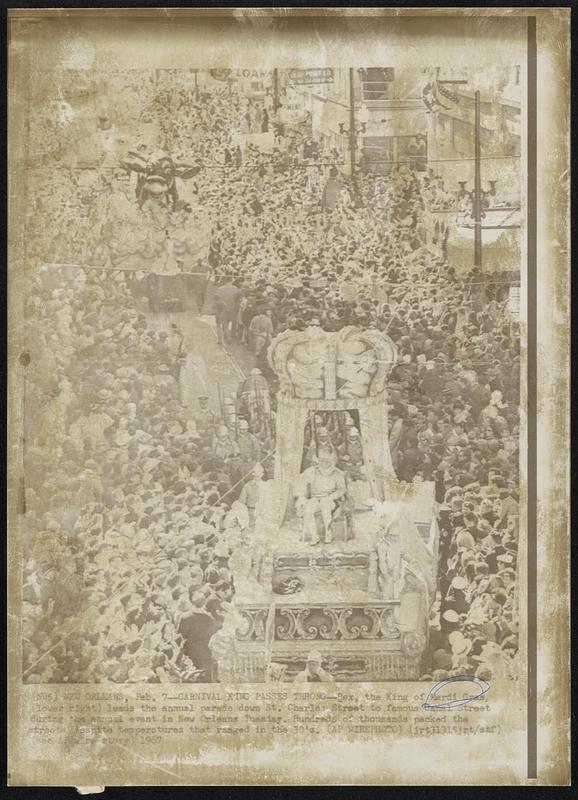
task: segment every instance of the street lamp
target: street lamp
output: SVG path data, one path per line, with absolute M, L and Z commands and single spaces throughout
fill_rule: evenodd
M 359 205 L 360 199 L 357 183 L 357 178 L 356 174 L 358 165 L 356 156 L 357 144 L 357 136 L 361 134 L 365 134 L 367 129 L 367 124 L 364 122 L 357 126 L 354 123 L 354 127 L 346 128 L 344 123 L 339 123 L 338 127 L 340 135 L 349 137 L 349 142 L 348 147 L 350 154 L 350 169 L 353 191 L 356 204 Z M 353 112 L 351 116 L 353 117 Z
M 352 134 L 356 136 L 360 134 L 365 134 L 367 129 L 367 125 L 364 121 Z M 339 123 L 339 133 L 342 135 L 346 135 L 351 137 L 352 132 L 348 129 L 345 128 L 344 123 Z
M 462 200 L 466 200 L 471 203 L 470 217 L 472 218 L 474 225 L 474 267 L 482 268 L 482 221 L 486 216 L 485 209 L 489 208 L 490 204 L 489 198 L 496 195 L 496 181 L 488 181 L 490 189 L 483 189 L 480 182 L 476 183 L 473 190 L 466 190 L 466 181 L 459 181 L 460 190 L 457 194 L 458 205 Z
M 356 140 L 359 132 L 365 133 L 366 129 L 366 122 L 362 123 L 358 130 L 355 119 L 355 99 L 354 68 L 349 68 L 349 98 L 350 102 L 349 106 L 350 118 L 349 128 L 347 130 L 344 123 L 339 123 L 339 131 L 341 135 L 347 135 L 349 138 L 350 164 L 350 171 L 354 197 L 357 206 L 359 203 L 359 194 L 356 179 Z
M 483 190 L 481 183 L 481 111 L 480 92 L 478 89 L 475 93 L 474 147 L 474 189 L 468 192 L 465 187 L 467 182 L 460 182 L 461 189 L 458 195 L 458 201 L 466 197 L 472 202 L 471 216 L 474 223 L 474 267 L 482 268 L 482 220 L 485 216 L 484 208 L 489 208 L 489 197 L 496 194 L 495 181 L 489 181 L 489 190 Z
M 489 208 L 490 204 L 489 198 L 497 195 L 496 185 L 497 181 L 488 181 L 490 189 L 484 189 L 480 187 L 481 213 L 482 218 L 485 216 L 484 209 Z M 472 210 L 471 215 L 474 219 L 475 191 L 466 189 L 467 181 L 459 181 L 460 190 L 457 195 L 458 201 L 462 200 L 466 198 L 472 203 Z
M 273 112 L 276 113 L 281 105 L 279 98 L 279 81 L 278 68 L 274 68 L 273 73 Z
M 344 123 L 339 123 L 338 127 L 340 135 L 349 137 L 348 148 L 350 152 L 350 160 L 351 176 L 354 183 L 356 178 L 355 174 L 358 164 L 356 157 L 357 141 L 357 137 L 361 134 L 365 134 L 367 129 L 367 124 L 364 122 L 352 130 L 345 128 Z

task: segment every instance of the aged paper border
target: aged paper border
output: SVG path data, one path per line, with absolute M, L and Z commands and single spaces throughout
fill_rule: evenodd
M 568 578 L 568 355 L 569 341 L 568 278 L 569 202 L 566 184 L 569 161 L 568 131 L 569 19 L 568 9 L 519 8 L 311 9 L 242 9 L 242 15 L 291 15 L 305 18 L 371 16 L 453 17 L 464 15 L 485 17 L 526 16 L 528 23 L 529 64 L 528 143 L 528 173 L 527 394 L 527 481 L 528 503 L 527 577 L 528 626 L 527 633 L 528 677 L 528 779 L 543 784 L 568 783 L 569 655 Z M 9 340 L 9 451 L 11 459 L 8 496 L 10 537 L 9 546 L 9 645 L 10 685 L 9 732 L 13 762 L 19 761 L 16 745 L 19 688 L 18 619 L 19 597 L 17 528 L 20 472 L 16 460 L 21 453 L 23 402 L 21 374 L 18 358 L 25 348 L 18 306 L 24 286 L 24 276 L 17 266 L 25 254 L 25 232 L 21 227 L 26 178 L 25 155 L 26 82 L 31 76 L 30 50 L 11 48 L 9 78 L 9 210 L 10 306 L 8 310 Z M 11 10 L 10 23 L 44 15 L 92 18 L 107 16 L 233 17 L 237 9 L 108 9 Z M 549 83 L 546 100 L 550 114 L 536 111 L 537 75 L 543 93 L 546 75 Z M 26 775 L 18 774 L 17 783 L 26 783 Z

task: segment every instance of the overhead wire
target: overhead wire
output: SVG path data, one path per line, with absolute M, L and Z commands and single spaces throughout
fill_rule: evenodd
M 291 169 L 303 169 L 315 167 L 323 167 L 340 166 L 349 168 L 350 163 L 346 161 L 338 161 L 330 159 L 293 164 L 284 164 L 271 159 L 256 162 L 246 161 L 239 165 L 233 164 L 220 164 L 213 162 L 190 165 L 198 166 L 202 169 L 221 169 L 234 171 L 247 168 L 258 168 L 262 166 L 272 165 L 284 170 Z M 86 171 L 91 170 L 105 172 L 129 171 L 119 165 L 115 166 L 104 166 L 96 164 L 86 166 L 76 165 L 65 165 L 61 163 L 53 166 L 45 165 L 32 166 L 30 171 L 56 170 L 60 172 L 65 171 Z M 434 159 L 424 157 L 425 163 L 454 163 L 475 162 L 475 157 L 446 158 Z M 396 165 L 414 163 L 416 157 L 402 159 L 384 160 L 368 160 L 368 165 L 380 164 L 385 165 Z M 495 156 L 482 156 L 481 160 L 519 160 L 522 155 L 497 155 Z M 377 178 L 390 177 L 386 175 L 375 175 L 368 171 L 366 175 Z M 188 180 L 194 180 L 196 176 L 194 176 Z
M 63 268 L 67 269 L 72 268 L 82 270 L 90 270 L 114 273 L 123 273 L 134 274 L 138 273 L 155 274 L 150 271 L 145 267 L 128 269 L 122 267 L 59 262 L 43 263 L 42 266 L 57 269 Z M 473 286 L 502 285 L 513 285 L 521 280 L 517 277 L 512 278 L 506 277 L 500 279 L 494 278 L 486 280 L 455 279 L 451 276 L 446 279 L 450 285 L 463 284 L 467 287 Z M 409 279 L 402 281 L 391 281 L 378 279 L 374 282 L 379 286 L 395 287 L 406 286 L 432 289 L 431 282 L 422 282 Z M 161 277 L 190 276 L 202 276 L 210 278 L 209 272 L 198 272 L 181 271 L 173 273 L 160 273 Z M 223 273 L 227 274 L 228 268 L 225 264 L 222 268 Z M 311 287 L 323 289 L 327 287 Z

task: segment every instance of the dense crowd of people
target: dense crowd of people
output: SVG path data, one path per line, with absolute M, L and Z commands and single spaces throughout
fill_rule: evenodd
M 109 273 L 76 269 L 72 281 L 68 270 L 42 272 L 28 301 L 27 315 L 37 332 L 27 388 L 31 408 L 25 464 L 27 483 L 25 494 L 26 531 L 24 576 L 25 626 L 25 668 L 29 680 L 52 681 L 103 680 L 124 681 L 186 679 L 198 672 L 179 646 L 178 623 L 192 603 L 216 615 L 232 593 L 226 542 L 211 517 L 226 510 L 218 501 L 233 486 L 228 473 L 219 474 L 220 461 L 212 453 L 218 425 L 196 427 L 194 409 L 187 409 L 181 400 L 178 379 L 182 339 L 178 329 L 156 333 L 138 311 L 124 276 L 112 281 Z M 74 621 L 74 632 L 63 638 L 63 625 Z
M 403 165 L 386 176 L 360 175 L 355 182 L 342 174 L 340 158 L 307 133 L 276 123 L 269 99 L 250 100 L 232 86 L 209 90 L 173 87 L 168 73 L 160 88 L 137 81 L 118 129 L 141 123 L 155 130 L 155 139 L 139 146 L 144 158 L 157 149 L 196 167 L 165 206 L 162 194 L 139 204 L 127 171 L 103 159 L 84 174 L 64 154 L 38 171 L 27 210 L 31 243 L 27 256 L 39 270 L 27 300 L 26 319 L 33 345 L 28 358 L 24 507 L 24 676 L 28 682 L 151 682 L 210 680 L 215 676 L 207 642 L 218 629 L 235 590 L 229 560 L 248 539 L 252 512 L 250 479 L 272 476 L 275 378 L 266 360 L 267 346 L 276 334 L 313 325 L 334 331 L 350 325 L 384 330 L 396 344 L 399 358 L 389 380 L 390 444 L 395 471 L 402 481 L 433 481 L 440 510 L 439 595 L 433 609 L 425 680 L 473 672 L 484 678 L 507 668 L 517 650 L 516 576 L 518 535 L 519 328 L 505 307 L 507 285 L 499 278 L 489 282 L 476 270 L 464 276 L 426 246 L 425 214 L 456 200 L 437 177 Z M 138 291 L 144 271 L 169 258 L 175 270 L 197 270 L 197 283 L 186 283 L 201 312 L 207 299 L 222 345 L 234 340 L 252 354 L 255 366 L 232 410 L 212 408 L 209 398 L 192 398 L 182 391 L 183 335 L 174 322 L 168 331 L 157 331 Z M 189 202 L 211 220 L 211 243 L 203 259 L 184 258 L 194 222 Z M 273 142 L 266 147 L 243 143 L 243 134 L 272 132 Z

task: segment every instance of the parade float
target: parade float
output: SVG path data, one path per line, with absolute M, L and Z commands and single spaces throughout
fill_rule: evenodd
M 277 398 L 275 467 L 273 480 L 257 480 L 257 502 L 251 523 L 246 528 L 241 544 L 229 559 L 236 592 L 221 629 L 210 642 L 220 682 L 291 681 L 303 670 L 311 649 L 322 655 L 324 669 L 337 681 L 415 680 L 420 676 L 422 656 L 427 645 L 429 612 L 436 591 L 438 534 L 433 483 L 402 484 L 394 473 L 389 445 L 387 377 L 396 360 L 396 348 L 388 336 L 379 331 L 348 327 L 333 333 L 312 326 L 304 331 L 286 331 L 275 338 L 269 347 L 268 360 L 280 380 Z M 340 458 L 329 459 L 331 446 L 319 448 L 306 466 L 307 436 L 321 414 L 324 419 L 346 419 L 358 432 L 350 435 L 360 454 L 354 469 L 336 467 L 349 463 L 341 445 Z
M 207 213 L 198 205 L 186 199 L 186 181 L 196 175 L 201 167 L 177 160 L 165 152 L 130 151 L 120 164 L 121 179 L 116 181 L 123 188 L 113 194 L 108 235 L 112 266 L 128 271 L 134 270 L 141 278 L 151 311 L 183 310 L 191 281 L 195 276 L 206 277 L 206 263 L 211 237 L 211 225 Z

